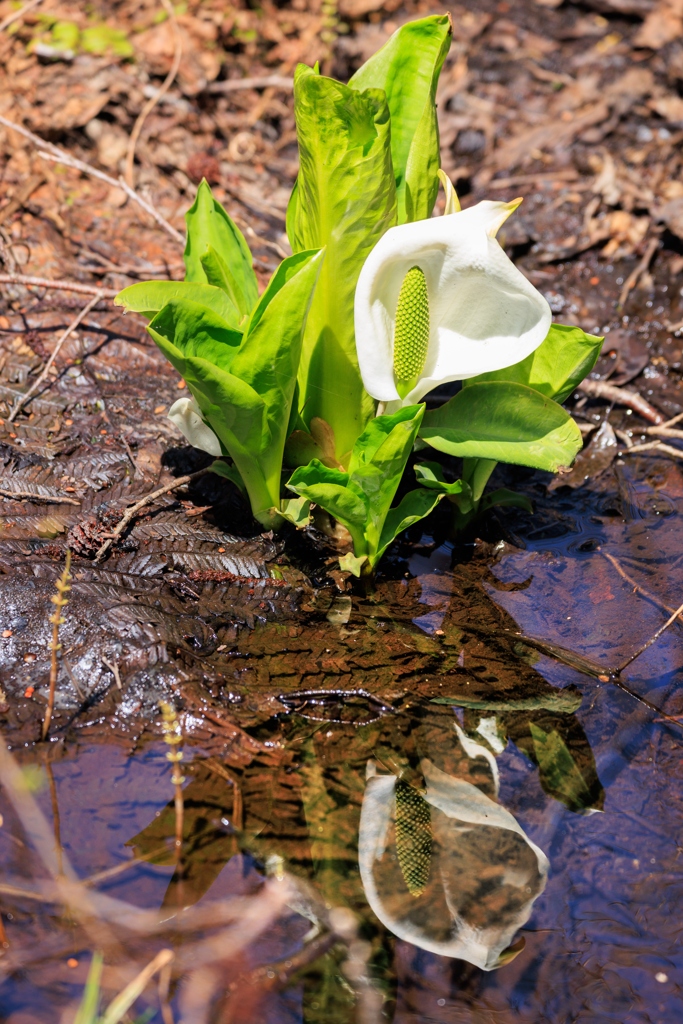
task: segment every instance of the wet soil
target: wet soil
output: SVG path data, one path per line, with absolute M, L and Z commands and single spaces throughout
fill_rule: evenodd
M 194 973 L 177 967 L 168 996 L 176 1020 L 328 1024 L 390 1020 L 404 1024 L 569 1021 L 667 1024 L 681 1019 L 680 862 L 681 627 L 676 623 L 617 678 L 612 672 L 653 635 L 681 601 L 680 522 L 683 480 L 676 451 L 629 454 L 629 444 L 652 440 L 636 410 L 576 392 L 569 403 L 586 430 L 587 448 L 566 478 L 499 466 L 493 481 L 528 494 L 535 513 L 499 509 L 454 545 L 446 509 L 392 547 L 374 585 L 362 586 L 335 570 L 337 549 L 324 533 L 262 535 L 232 485 L 208 474 L 150 504 L 99 566 L 93 557 L 126 505 L 209 461 L 183 445 L 164 414 L 183 390 L 138 320 L 102 301 L 64 345 L 48 387 L 10 424 L 7 414 L 85 301 L 82 295 L 4 284 L 0 326 L 0 728 L 54 834 L 54 845 L 94 890 L 174 919 L 180 908 L 260 895 L 279 863 L 310 895 L 282 909 L 260 935 L 218 960 L 220 977 L 205 975 L 203 1009 L 192 1008 Z M 453 6 L 455 37 L 440 91 L 443 162 L 468 204 L 488 197 L 526 197 L 503 242 L 551 304 L 557 319 L 608 336 L 595 377 L 637 392 L 667 418 L 681 413 L 681 50 L 672 5 L 605 0 L 585 6 L 486 1 L 474 11 Z M 285 242 L 283 209 L 297 169 L 289 91 L 210 91 L 227 77 L 285 74 L 318 47 L 328 69 L 344 77 L 403 21 L 427 8 L 347 1 L 338 7 L 350 30 L 326 42 L 317 5 L 253 8 L 191 5 L 182 17 L 187 47 L 178 80 L 147 121 L 136 155 L 136 183 L 179 230 L 196 181 L 205 173 L 250 240 L 264 282 Z M 180 249 L 115 189 L 65 168 L 54 170 L 14 133 L 2 134 L 0 253 L 6 271 L 119 288 L 149 274 L 180 277 Z M 29 14 L 3 43 L 3 113 L 114 175 L 149 82 L 160 83 L 173 59 L 152 6 L 120 4 L 97 8 L 136 43 L 133 61 L 83 53 L 51 61 L 25 51 L 43 23 Z M 16 1024 L 72 1019 L 96 940 L 57 904 L 20 894 L 44 882 L 46 869 L 5 788 L 1 788 L 0 1021 Z M 171 701 L 183 716 L 185 812 L 181 863 L 175 858 L 173 791 L 158 719 L 159 700 Z M 50 669 L 51 602 L 68 544 L 74 554 L 50 742 L 39 743 Z M 106 948 L 108 999 L 159 950 L 161 939 L 150 931 Z M 341 941 L 304 962 L 320 903 L 353 910 L 364 947 Z M 179 957 L 197 939 L 171 927 L 164 939 Z M 135 1006 L 162 1020 L 153 986 Z M 382 851 L 369 839 L 383 806 L 387 817 Z M 81 12 L 45 3 L 45 9 L 78 19 Z

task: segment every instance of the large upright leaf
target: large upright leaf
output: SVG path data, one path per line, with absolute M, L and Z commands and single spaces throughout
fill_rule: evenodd
M 562 407 L 533 389 L 522 384 L 492 381 L 476 383 L 465 388 L 441 407 L 425 414 L 419 435 L 431 446 L 448 454 L 465 458 L 478 458 L 512 463 L 555 472 L 561 467 L 570 465 L 582 445 L 581 434 L 575 422 Z
M 292 402 L 297 382 L 297 374 L 307 317 L 317 280 L 324 262 L 324 252 L 318 251 L 298 253 L 284 260 L 251 318 L 241 346 L 231 365 L 232 373 L 251 386 L 265 403 L 268 428 L 261 451 L 269 453 L 269 461 L 274 460 L 281 464 Z
M 604 338 L 587 334 L 580 327 L 552 323 L 546 338 L 538 348 L 522 361 L 506 368 L 479 375 L 464 382 L 465 387 L 484 381 L 511 381 L 526 385 L 559 403 L 563 402 L 592 369 L 598 359 Z
M 218 273 L 210 281 L 203 263 L 210 248 L 221 259 L 221 272 L 225 275 L 220 286 L 224 288 L 242 316 L 250 313 L 258 298 L 257 280 L 253 270 L 251 253 L 242 234 L 221 205 L 214 197 L 207 182 L 203 180 L 198 189 L 195 201 L 186 215 L 187 229 L 187 239 L 184 257 L 186 269 L 186 281 L 217 284 L 220 279 Z
M 128 311 L 138 312 L 150 319 L 168 303 L 176 299 L 185 299 L 198 303 L 217 314 L 229 327 L 237 329 L 240 321 L 239 311 L 224 290 L 210 285 L 196 282 L 166 281 L 139 282 L 122 290 L 114 299 L 114 304 L 122 306 Z
M 396 194 L 391 158 L 389 109 L 384 93 L 373 88 L 361 93 L 300 64 L 295 74 L 295 108 L 301 167 L 288 212 L 287 229 L 293 252 L 326 246 L 326 257 L 308 319 L 299 374 L 301 411 L 306 427 L 314 416 L 326 421 L 334 430 L 337 461 L 346 462 L 354 442 L 374 412 L 374 403 L 362 388 L 355 346 L 353 307 L 356 284 L 363 263 L 376 242 L 396 221 Z
M 440 166 L 438 129 L 435 104 L 436 89 L 440 72 L 451 42 L 452 28 L 450 14 L 431 16 L 405 24 L 394 33 L 383 47 L 354 74 L 349 83 L 355 89 L 380 88 L 386 93 L 391 117 L 391 150 L 397 189 L 398 223 L 427 218 L 431 215 L 438 189 L 437 172 Z

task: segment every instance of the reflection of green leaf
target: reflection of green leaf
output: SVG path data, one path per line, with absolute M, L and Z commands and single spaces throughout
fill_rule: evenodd
M 598 777 L 594 759 L 589 742 L 581 725 L 574 715 L 558 716 L 553 712 L 541 711 L 526 713 L 512 713 L 501 716 L 504 729 L 511 740 L 538 766 L 540 783 L 547 794 L 563 803 L 572 811 L 579 812 L 589 809 L 602 809 L 604 793 Z
M 547 709 L 562 714 L 572 714 L 580 707 L 582 699 L 581 694 L 573 690 L 568 689 L 550 692 L 523 698 L 505 698 L 486 700 L 477 700 L 465 695 L 459 696 L 443 696 L 436 698 L 432 698 L 431 703 L 452 705 L 481 710 L 503 711 Z
M 163 902 L 164 907 L 188 906 L 197 902 L 211 886 L 226 864 L 238 851 L 238 840 L 235 834 L 229 834 L 219 823 L 226 814 L 226 806 L 234 805 L 234 790 L 228 781 L 212 769 L 209 762 L 198 761 L 187 767 L 194 777 L 183 791 L 184 805 L 182 861 L 169 883 Z M 152 863 L 171 866 L 175 863 L 175 804 L 172 799 L 161 812 L 146 828 L 128 841 L 125 845 L 132 847 L 137 857 L 147 859 Z
M 582 809 L 590 805 L 590 793 L 582 774 L 562 738 L 556 730 L 546 732 L 532 721 L 529 726 L 540 774 L 545 789 L 554 794 L 571 808 Z

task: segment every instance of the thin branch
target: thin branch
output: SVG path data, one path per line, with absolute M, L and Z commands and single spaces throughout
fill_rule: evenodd
M 641 585 L 626 572 L 619 561 L 613 555 L 599 548 L 600 553 L 615 569 L 620 576 L 630 585 L 634 588 L 634 592 L 638 593 L 646 599 L 650 601 L 663 611 L 669 614 L 673 614 L 674 609 L 668 605 L 646 588 Z
M 100 288 L 98 286 L 63 280 L 57 280 L 11 273 L 0 273 L 0 283 L 9 284 L 18 284 L 22 285 L 69 291 L 82 294 L 99 295 L 104 298 L 113 298 L 118 294 L 117 290 Z
M 64 164 L 103 181 L 113 187 L 123 189 L 129 197 L 151 216 L 180 244 L 184 244 L 185 239 L 152 205 L 141 197 L 122 177 L 116 179 L 85 162 L 74 157 L 20 125 L 0 115 L 0 124 L 20 134 L 37 146 L 41 157 Z
M 13 422 L 17 415 L 28 403 L 46 379 L 51 368 L 64 343 L 83 320 L 102 298 L 102 293 L 98 291 L 91 301 L 83 308 L 75 319 L 60 337 L 45 365 L 41 373 L 26 393 L 18 399 L 8 417 L 8 422 Z
M 121 536 L 127 527 L 142 509 L 152 503 L 156 498 L 172 492 L 198 479 L 210 471 L 210 466 L 190 474 L 178 478 L 170 484 L 155 490 L 127 509 L 120 521 L 95 554 L 94 564 L 98 564 L 117 538 Z
M 29 12 L 42 3 L 42 0 L 29 0 L 23 6 L 6 17 L 0 24 L 0 32 L 4 31 L 8 28 L 15 22 L 19 20 Z
M 129 187 L 133 187 L 134 158 L 136 145 L 146 118 L 162 97 L 172 85 L 178 73 L 182 56 L 182 41 L 174 9 L 169 0 L 161 0 L 171 22 L 175 39 L 175 50 L 172 64 L 168 74 L 160 87 L 143 107 L 137 118 L 129 139 L 126 158 L 124 178 Z
M 592 397 L 604 398 L 609 401 L 629 407 L 639 414 L 642 418 L 657 426 L 664 425 L 664 417 L 638 393 L 621 388 L 603 381 L 585 380 L 578 385 L 579 390 Z
M 621 291 L 617 305 L 617 311 L 621 311 L 630 293 L 636 286 L 640 278 L 648 269 L 651 261 L 656 251 L 660 244 L 660 237 L 651 238 L 640 261 L 625 281 Z
M 123 177 L 115 179 L 92 167 L 83 161 L 70 157 L 65 153 L 59 156 L 48 152 L 40 151 L 39 155 L 44 158 L 55 162 L 59 162 L 104 181 L 113 187 L 120 188 L 149 215 L 181 245 L 185 244 L 185 237 L 179 232 L 148 202 L 141 197 L 135 190 L 130 187 Z
M 61 504 L 68 504 L 76 506 L 80 506 L 81 502 L 73 498 L 61 495 L 43 495 L 28 491 L 16 491 L 6 488 L 0 488 L 0 494 L 4 497 L 19 500 L 29 500 L 36 503 Z
M 663 626 L 653 634 L 653 636 L 644 644 L 621 665 L 619 667 L 617 671 L 619 674 L 622 672 L 658 639 L 683 612 L 683 603 L 674 612 Z
M 203 91 L 211 93 L 224 93 L 241 90 L 277 88 L 289 91 L 293 90 L 293 78 L 279 75 L 248 77 L 240 79 L 231 79 L 209 83 Z

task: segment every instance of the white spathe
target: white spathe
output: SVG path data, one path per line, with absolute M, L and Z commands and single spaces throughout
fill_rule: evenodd
M 519 199 L 511 203 L 484 201 L 464 211 L 394 227 L 387 231 L 370 253 L 362 269 L 355 294 L 355 329 L 358 358 L 365 389 L 378 401 L 393 404 L 388 411 L 420 401 L 433 388 L 450 381 L 464 379 L 512 365 L 525 358 L 544 341 L 551 323 L 551 310 L 546 300 L 513 264 L 494 237 L 498 229 L 519 204 Z M 396 312 L 401 285 L 408 271 L 416 265 L 424 272 L 429 296 L 430 330 L 428 350 L 420 381 L 404 399 L 400 399 L 394 378 L 393 351 Z
M 212 429 L 204 422 L 200 409 L 194 397 L 184 397 L 179 399 L 173 404 L 168 413 L 168 417 L 194 447 L 204 451 L 215 457 L 219 457 L 223 454 L 219 439 Z
M 377 775 L 372 761 L 362 806 L 359 833 L 359 864 L 361 880 L 369 905 L 382 923 L 399 938 L 435 954 L 466 960 L 483 970 L 491 970 L 501 965 L 518 929 L 528 921 L 535 900 L 544 890 L 550 865 L 545 855 L 526 835 L 512 814 L 497 802 L 498 778 L 495 762 L 487 748 L 468 737 L 456 726 L 457 734 L 468 758 L 489 761 L 489 773 L 480 761 L 478 774 L 491 796 L 469 780 L 450 776 L 425 758 L 420 762 L 426 785 L 425 799 L 430 809 L 433 849 L 428 882 L 423 893 L 416 897 L 409 893 L 401 876 L 396 853 L 395 819 L 397 779 L 392 775 Z

